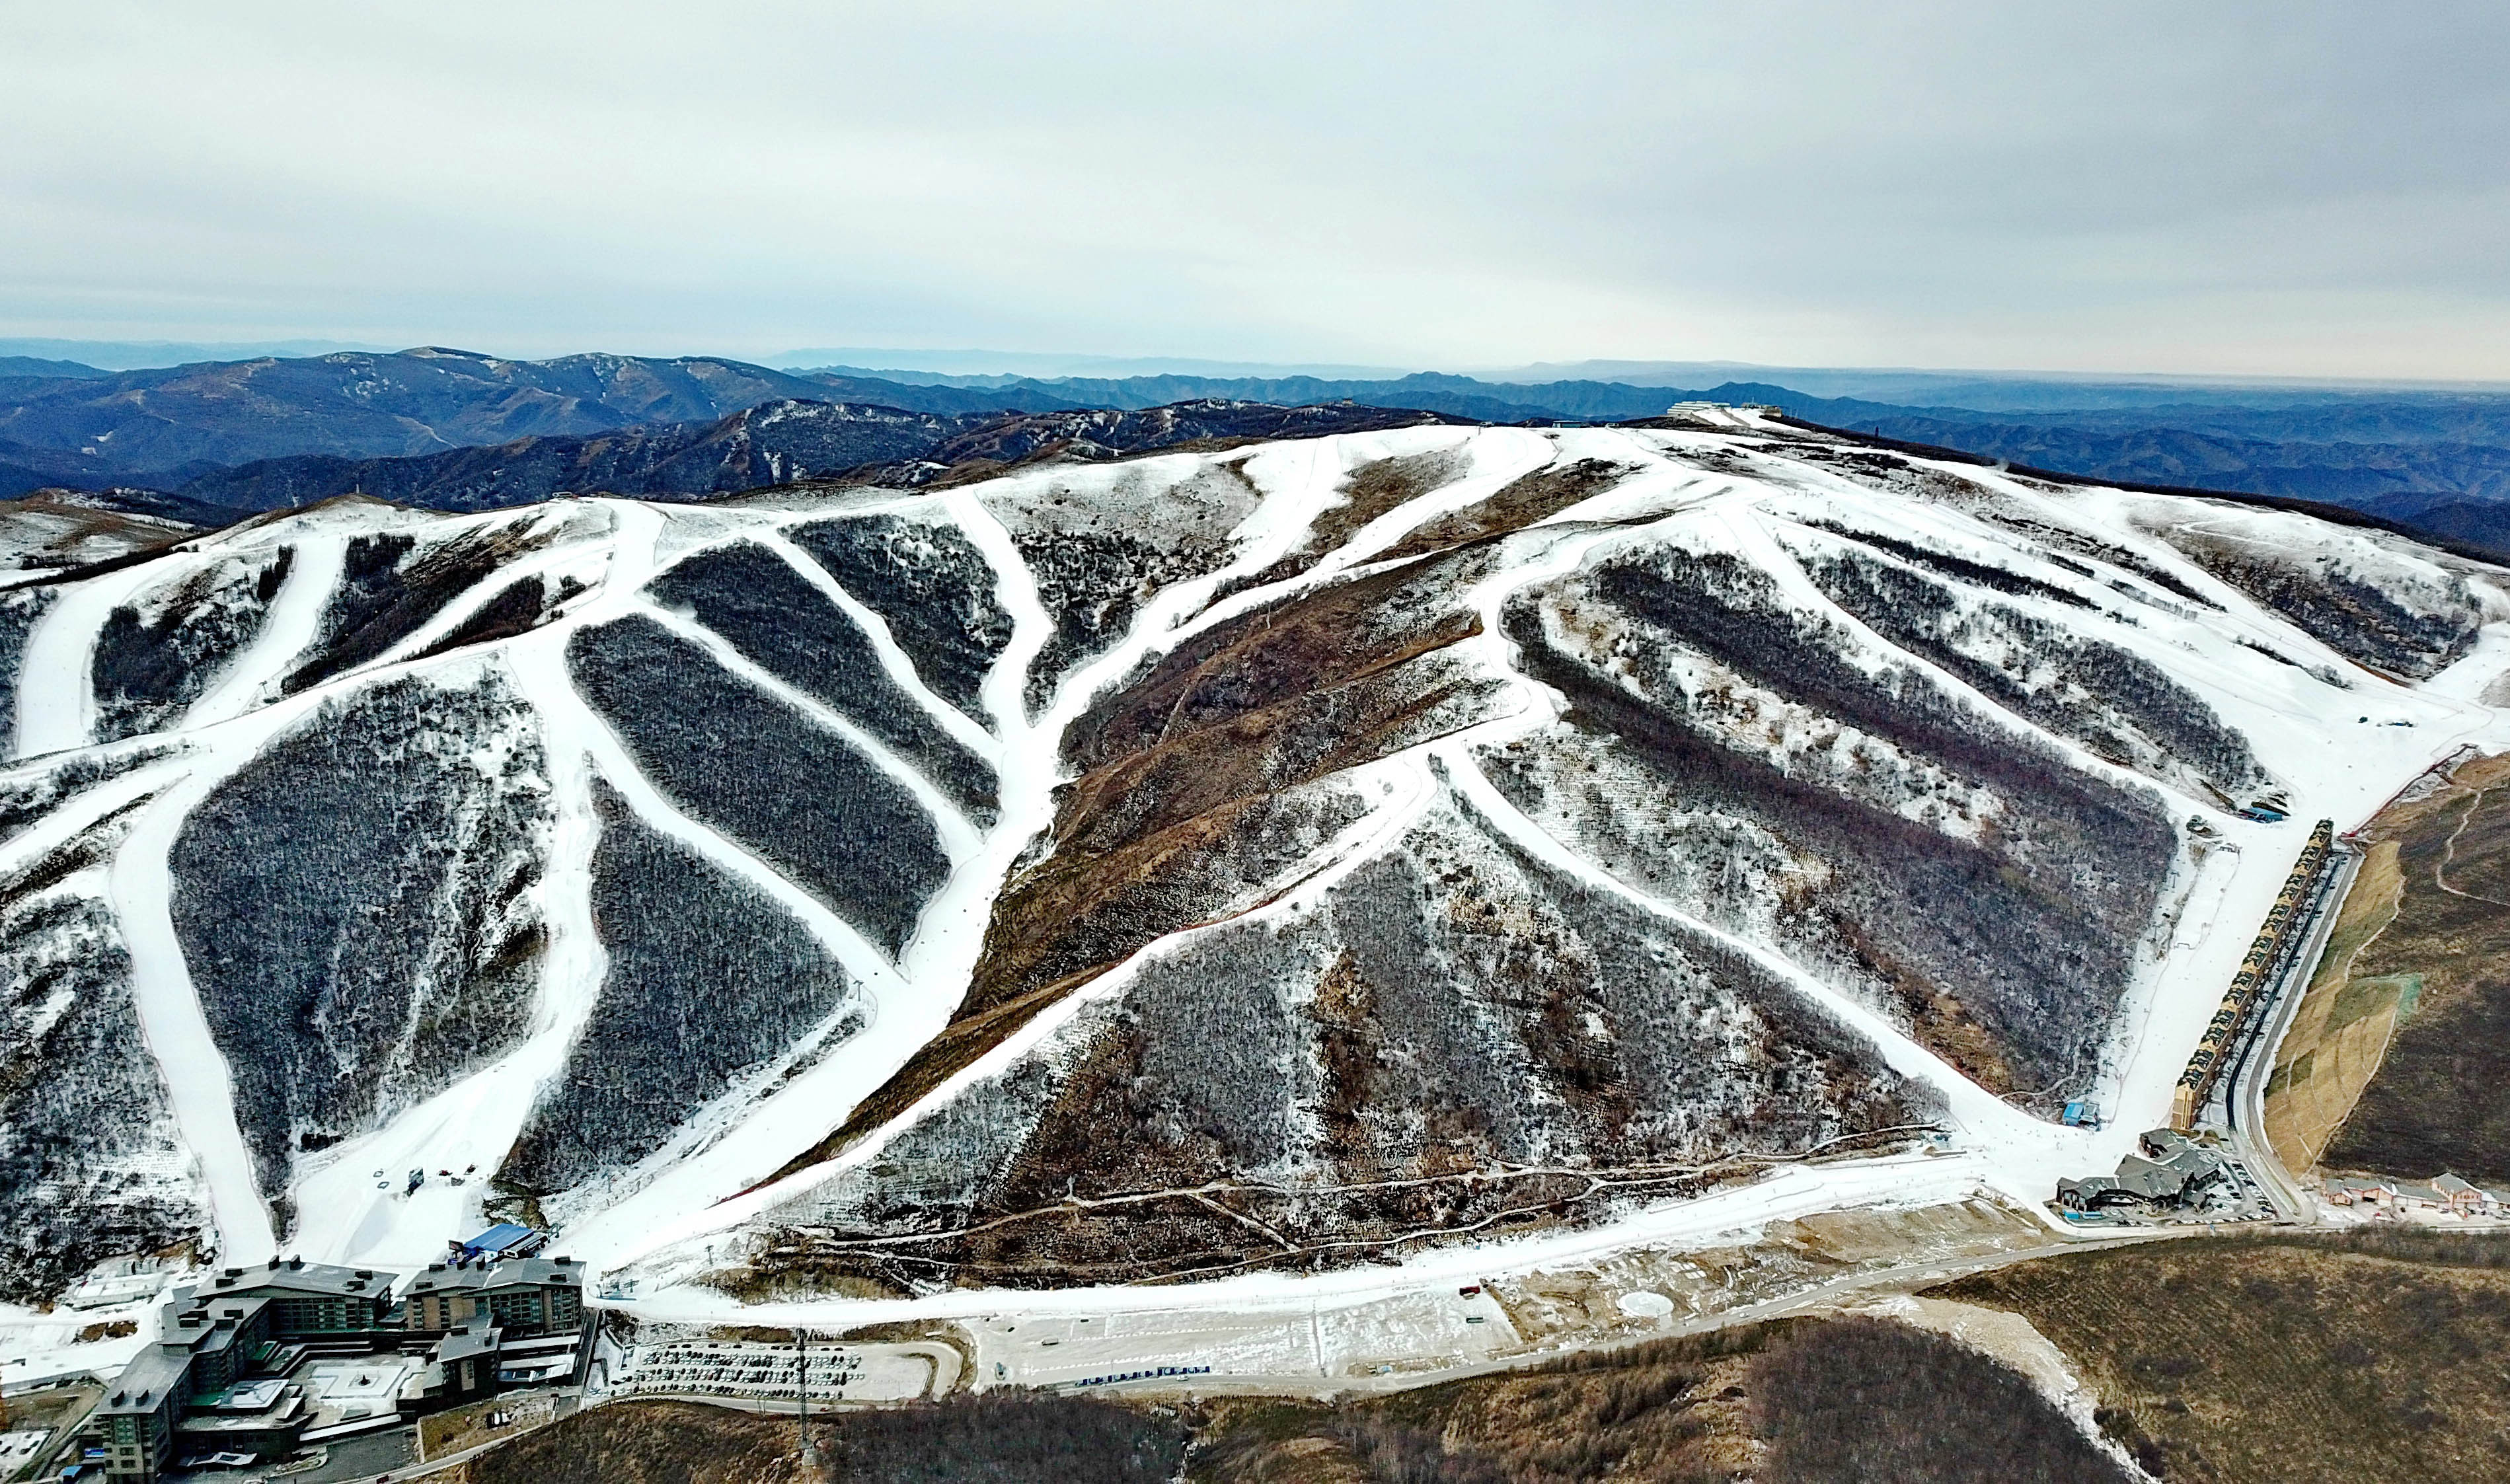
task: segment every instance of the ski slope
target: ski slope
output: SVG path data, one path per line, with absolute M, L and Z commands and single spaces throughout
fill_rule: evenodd
M 490 1183 L 589 1029 L 612 968 L 591 882 L 600 792 L 798 924 L 845 972 L 854 999 L 793 1044 L 732 1076 L 649 1154 L 539 1202 L 568 1251 L 639 1289 L 638 1312 L 677 1319 L 846 1323 L 996 1311 L 1098 1313 L 1127 1301 L 1092 1288 L 746 1308 L 691 1280 L 816 1189 L 877 1161 L 892 1135 L 1054 1046 L 1076 1019 L 1122 1001 L 1141 970 L 1228 926 L 1201 923 L 1161 938 L 1030 1021 L 851 1148 L 777 1178 L 948 1026 L 978 970 L 997 898 L 1056 821 L 1066 738 L 1101 695 L 1197 635 L 1361 572 L 1426 521 L 1468 512 L 1549 465 L 1598 459 L 1621 471 L 1608 487 L 1506 536 L 1463 600 L 1482 621 L 1459 651 L 1504 694 L 1483 721 L 1362 764 L 1338 780 L 1366 805 L 1236 925 L 1309 913 L 1436 809 L 1460 801 L 1533 860 L 1756 963 L 1939 1102 L 1951 1151 L 1785 1166 L 1752 1183 L 1505 1250 L 1428 1248 L 1390 1270 L 1238 1277 L 1167 1290 L 1162 1303 L 1230 1307 L 1378 1291 L 1637 1243 L 1725 1239 L 1788 1216 L 1851 1205 L 1941 1203 L 1987 1191 L 2035 1209 L 2058 1176 L 2110 1166 L 2166 1114 L 2171 1085 L 2316 817 L 2351 828 L 2404 780 L 2459 745 L 2510 746 L 2510 715 L 2484 701 L 2510 664 L 2510 601 L 2491 574 L 2449 571 L 2404 543 L 2227 506 L 2109 491 L 2053 491 L 1970 466 L 1904 461 L 1912 475 L 1973 488 L 1999 515 L 1792 451 L 1800 436 L 1729 410 L 1712 427 L 1565 430 L 1426 428 L 1024 472 L 937 492 L 779 493 L 721 507 L 663 507 L 602 497 L 456 518 L 343 501 L 201 537 L 151 560 L 67 583 L 28 635 L 20 663 L 11 780 L 164 745 L 164 755 L 67 796 L 0 848 L 0 867 L 19 869 L 90 820 L 136 808 L 110 870 L 110 900 L 132 948 L 132 993 L 222 1261 L 274 1254 L 392 1269 L 423 1265 L 482 1217 Z M 1890 1010 L 1808 967 L 1748 924 L 1717 920 L 1616 875 L 1574 834 L 1531 816 L 1486 776 L 1489 750 L 1567 727 L 1562 694 L 1523 671 L 1505 621 L 1511 600 L 1648 545 L 1730 556 L 1766 575 L 1792 607 L 1849 636 L 1853 664 L 1917 672 L 2012 737 L 2209 824 L 2222 844 L 2177 862 L 2117 1010 L 2091 1096 L 2111 1112 L 2103 1130 L 2064 1129 L 1965 1077 Z M 289 1155 L 284 1189 L 265 1188 L 238 1112 L 237 1084 L 269 1069 L 229 1064 L 187 961 L 169 853 L 201 802 L 285 739 L 357 696 L 407 678 L 454 686 L 491 669 L 523 704 L 513 724 L 537 740 L 548 809 L 528 901 L 544 932 L 523 1028 L 423 1095 L 384 1095 L 372 1125 Z M 865 757 L 932 820 L 947 871 L 894 954 L 751 840 L 675 796 L 570 669 L 576 636 L 634 617 L 660 623 L 721 671 Z M 1839 546 L 1843 525 L 2025 575 L 2035 586 L 1995 600 L 2057 630 L 2095 632 L 2202 697 L 2289 797 L 2296 825 L 2249 821 L 2177 777 L 2137 768 L 2027 719 L 1939 663 L 1901 647 L 1826 595 L 1805 563 Z M 938 731 L 993 769 L 1000 808 L 988 825 L 845 705 L 800 688 L 694 615 L 661 607 L 649 585 L 694 554 L 745 543 L 769 552 L 862 632 L 884 680 Z M 2420 683 L 2377 674 L 2198 564 L 2157 531 L 2330 553 L 2476 594 L 2484 626 L 2470 651 Z M 1036 562 L 1057 501 L 1140 501 L 1139 528 L 1156 536 L 1170 495 L 1226 457 L 1251 491 L 1250 507 L 1198 570 L 1141 583 L 1128 623 L 1029 703 L 1029 677 L 1066 624 Z M 167 733 L 102 742 L 93 674 L 114 610 L 239 555 L 285 549 L 293 560 L 265 613 Z M 1009 633 L 981 680 L 981 719 L 944 700 L 931 655 L 795 540 L 795 529 L 835 518 L 898 520 L 954 533 L 980 555 Z M 324 627 L 378 534 L 408 538 L 423 555 L 493 537 L 518 548 L 373 655 L 290 691 L 287 677 L 337 636 Z M 1450 476 L 1371 516 L 1301 569 L 1285 572 L 1362 465 L 1435 455 Z M 511 586 L 531 577 L 563 593 L 524 631 L 459 643 Z M 2192 603 L 2125 569 L 2016 537 L 2018 515 L 2169 575 Z

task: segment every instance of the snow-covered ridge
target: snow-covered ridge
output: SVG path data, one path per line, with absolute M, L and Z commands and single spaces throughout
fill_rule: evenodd
M 1014 1282 L 1147 1264 L 1183 1275 L 1353 1261 L 1450 1232 L 1605 1222 L 1704 1190 L 1734 1161 L 1899 1144 L 1914 1124 L 1948 1127 L 2012 1194 L 2116 1155 L 2040 1116 L 2070 1094 L 2149 1122 L 2300 836 L 2230 812 L 2263 789 L 2347 825 L 2439 752 L 2500 735 L 2486 686 L 2510 656 L 2501 574 L 2391 538 L 2217 502 L 2035 486 L 1972 467 L 1835 457 L 1835 446 L 1731 413 L 1715 426 L 1544 431 L 1429 427 L 1021 472 L 939 492 L 672 507 L 592 498 L 461 517 L 338 501 L 190 541 L 145 561 L 0 593 L 12 764 L 0 779 L 0 981 L 8 987 L 0 1139 L 7 1297 L 49 1297 L 96 1258 L 182 1243 L 387 1267 L 424 1263 L 490 1201 L 557 1222 L 580 1256 L 660 1276 L 742 1265 L 786 1283 Z M 1066 1196 L 1105 1205 L 1056 1237 L 1026 1218 Z M 111 1192 L 76 1176 L 85 1156 L 145 1173 Z

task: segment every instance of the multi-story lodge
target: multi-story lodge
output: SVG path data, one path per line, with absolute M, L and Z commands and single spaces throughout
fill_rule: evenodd
M 153 1480 L 178 1447 L 271 1456 L 291 1450 L 313 1418 L 302 1389 L 285 1382 L 307 1342 L 356 1337 L 379 1338 L 387 1331 L 392 1300 L 390 1276 L 371 1270 L 353 1270 L 273 1259 L 266 1268 L 226 1268 L 200 1285 L 177 1289 L 166 1308 L 159 1342 L 139 1351 L 88 1421 L 86 1436 L 103 1447 L 106 1478 Z
M 569 1258 L 530 1258 L 498 1262 L 475 1260 L 433 1264 L 407 1284 L 404 1327 L 411 1332 L 442 1333 L 466 1324 L 492 1324 L 516 1338 L 574 1332 L 583 1325 L 582 1268 Z
M 566 1258 L 494 1261 L 484 1259 L 436 1264 L 410 1282 L 405 1301 L 396 1305 L 392 1275 L 274 1259 L 265 1267 L 220 1269 L 200 1284 L 177 1289 L 163 1311 L 159 1340 L 133 1358 L 80 1430 L 92 1460 L 100 1451 L 105 1479 L 151 1482 L 176 1458 L 192 1454 L 247 1454 L 266 1461 L 293 1452 L 316 1422 L 317 1401 L 294 1377 L 309 1356 L 394 1352 L 407 1375 L 389 1411 L 403 1418 L 495 1393 L 501 1385 L 546 1382 L 574 1374 L 586 1322 L 581 1267 Z

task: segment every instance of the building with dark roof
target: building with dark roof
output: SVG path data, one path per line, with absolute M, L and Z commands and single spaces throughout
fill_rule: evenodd
M 262 1459 L 282 1458 L 293 1450 L 313 1420 L 313 1410 L 302 1388 L 279 1378 L 266 1377 L 205 1395 L 195 1394 L 187 1404 L 187 1414 L 174 1427 L 178 1457 L 208 1453 L 247 1453 Z
M 2498 1204 L 2497 1199 L 2490 1193 L 2452 1173 L 2445 1173 L 2431 1181 L 2431 1187 L 2441 1203 L 2454 1214 L 2475 1215 Z
M 405 1302 L 396 1307 L 393 1275 L 290 1260 L 220 1269 L 199 1284 L 176 1289 L 162 1311 L 159 1340 L 136 1355 L 82 1429 L 82 1438 L 104 1451 L 106 1479 L 146 1484 L 181 1456 L 240 1452 L 266 1459 L 291 1452 L 314 1420 L 304 1389 L 285 1379 L 308 1353 L 428 1348 L 428 1361 L 394 1402 L 408 1417 L 496 1393 L 506 1377 L 533 1385 L 575 1374 L 586 1328 L 582 1266 L 564 1257 L 439 1262 L 408 1281 Z
M 427 1367 L 408 1381 L 398 1401 L 401 1416 L 414 1417 L 497 1394 L 501 1378 L 499 1354 L 502 1336 L 496 1327 L 463 1323 L 437 1341 L 431 1351 Z
M 2324 1193 L 2331 1205 L 2345 1206 L 2356 1204 L 2383 1205 L 2394 1201 L 2397 1192 L 2388 1182 L 2374 1177 L 2331 1177 L 2325 1182 Z
M 2069 1208 L 2086 1210 L 2132 1204 L 2161 1206 L 2178 1204 L 2225 1175 L 2227 1164 L 2217 1151 L 2165 1127 L 2141 1135 L 2143 1155 L 2129 1154 L 2122 1159 L 2114 1175 L 2059 1180 L 2057 1190 L 2058 1203 Z
M 568 1258 L 434 1264 L 409 1279 L 403 1324 L 412 1332 L 444 1333 L 464 1324 L 489 1324 L 517 1339 L 573 1333 L 583 1326 L 582 1267 Z
M 106 1478 L 153 1480 L 167 1464 L 174 1444 L 174 1434 L 189 1389 L 190 1355 L 179 1346 L 153 1346 L 142 1350 L 123 1371 L 110 1393 L 95 1408 L 81 1431 L 85 1441 L 103 1448 Z
M 231 1300 L 256 1301 L 269 1307 L 271 1338 L 283 1340 L 325 1339 L 344 1336 L 369 1336 L 390 1328 L 392 1276 L 372 1270 L 337 1268 L 291 1259 L 274 1259 L 262 1268 L 227 1268 L 191 1290 L 177 1290 L 178 1300 L 188 1294 L 203 1305 L 222 1305 Z
M 135 1355 L 83 1429 L 83 1435 L 104 1449 L 107 1479 L 153 1481 L 177 1448 L 271 1457 L 290 1451 L 312 1419 L 300 1389 L 280 1385 L 238 1386 L 265 1364 L 285 1365 L 288 1342 L 354 1338 L 376 1343 L 390 1338 L 391 1277 L 371 1270 L 354 1270 L 274 1259 L 264 1267 L 225 1267 L 202 1283 L 178 1289 L 162 1311 L 159 1340 Z

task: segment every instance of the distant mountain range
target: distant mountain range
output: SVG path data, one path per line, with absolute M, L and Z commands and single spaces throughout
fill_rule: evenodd
M 1366 404 L 1417 408 L 1494 423 L 1561 418 L 1616 422 L 1660 413 L 1670 401 L 1704 395 L 1680 389 L 1584 381 L 1565 381 L 1532 385 L 1493 383 L 1459 375 L 1420 372 L 1387 379 L 1335 379 L 1311 376 L 1227 377 L 1164 374 L 1108 378 L 1051 378 L 933 377 L 929 384 L 889 382 L 908 389 L 909 395 L 928 395 L 945 390 L 982 391 L 1035 407 L 1052 405 L 1138 409 L 1202 399 L 1296 405 L 1350 400 Z M 836 384 L 859 385 L 875 378 L 866 368 L 827 365 L 795 373 Z
M 316 454 L 262 460 L 189 481 L 182 498 L 241 513 L 285 509 L 351 491 L 433 510 L 470 512 L 527 504 L 562 492 L 606 492 L 665 500 L 693 500 L 844 475 L 859 482 L 915 487 L 974 462 L 991 469 L 1056 448 L 1085 459 L 1215 439 L 1315 435 L 1447 421 L 1436 414 L 1351 404 L 1299 408 L 1246 402 L 1196 401 L 1145 411 L 1072 409 L 1042 413 L 915 412 L 863 403 L 777 400 L 707 421 L 648 425 L 586 437 L 541 437 L 417 457 L 353 460 Z
M 1808 421 L 1970 449 L 1989 455 L 2098 477 L 2251 491 L 2354 505 L 2402 494 L 2451 493 L 2480 500 L 2510 499 L 2510 396 L 2483 393 L 2343 393 L 2327 391 L 2159 389 L 2182 400 L 2041 411 L 1902 404 L 1818 396 L 1763 381 L 1730 381 L 1696 391 L 1592 381 L 1511 384 L 1422 373 L 1387 381 L 1146 376 L 1122 379 L 987 380 L 995 396 L 1137 408 L 1194 398 L 1298 403 L 1344 400 L 1421 408 L 1493 422 L 1555 419 L 1620 421 L 1656 414 L 1671 400 L 1694 399 L 1772 404 Z M 863 376 L 852 368 L 829 367 L 806 374 Z
M 0 356 L 0 379 L 32 378 L 64 378 L 83 379 L 106 376 L 110 373 L 78 361 L 11 355 Z
M 281 455 L 320 454 L 350 459 L 415 456 L 533 437 L 593 434 L 642 424 L 708 419 L 778 398 L 826 398 L 828 386 L 750 364 L 707 358 L 658 360 L 589 355 L 546 361 L 513 361 L 438 347 L 393 354 L 342 353 L 299 360 L 264 359 L 82 377 L 19 379 L 0 385 L 0 438 L 23 446 L 94 460 L 98 472 L 120 482 L 179 482 L 214 469 Z
M 2510 399 L 2438 396 L 2404 400 L 2346 399 L 2337 402 L 2270 408 L 2202 404 L 2033 414 L 1987 414 L 1957 408 L 1912 408 L 1845 400 L 1811 399 L 1772 386 L 1755 392 L 1806 420 L 1968 449 L 2017 462 L 2113 479 L 2247 490 L 2360 506 L 2404 494 L 2451 494 L 2478 500 L 2510 499 Z
M 0 358 L 0 497 L 48 488 L 146 488 L 224 511 L 271 510 L 355 490 L 436 509 L 477 510 L 589 489 L 693 499 L 895 463 L 957 461 L 946 445 L 1004 419 L 1209 404 L 1282 408 L 1349 403 L 1484 423 L 1619 422 L 1654 415 L 1687 399 L 1774 405 L 1802 420 L 2104 479 L 2269 494 L 2352 506 L 2478 545 L 2510 548 L 2510 395 L 2491 391 L 2104 381 L 1804 371 L 1823 389 L 1873 388 L 1927 399 L 1925 404 L 1825 395 L 1764 381 L 1730 381 L 1696 390 L 1604 380 L 1507 382 L 1427 372 L 1382 379 L 1169 374 L 1049 378 L 901 371 L 841 363 L 788 371 L 723 358 L 581 355 L 532 362 L 429 346 L 398 353 L 344 352 L 120 371 L 40 357 Z
M 86 339 L 0 337 L 0 358 L 30 358 L 73 363 L 89 368 L 115 371 L 175 366 L 206 361 L 230 361 L 267 357 L 305 358 L 343 352 L 391 352 L 391 345 L 298 338 L 256 341 L 105 341 Z

